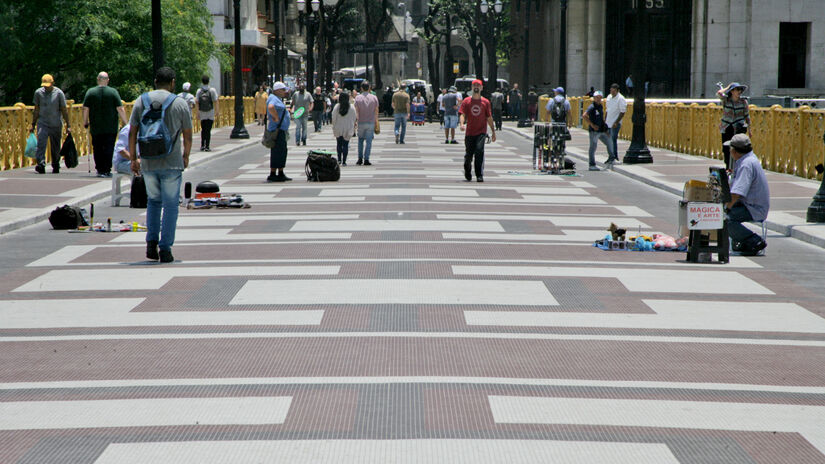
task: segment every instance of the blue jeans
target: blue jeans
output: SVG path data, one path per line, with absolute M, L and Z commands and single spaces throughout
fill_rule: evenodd
M 761 241 L 761 237 L 753 232 L 742 224 L 744 222 L 749 222 L 754 220 L 749 210 L 739 201 L 733 206 L 728 214 L 728 225 L 727 225 L 729 236 L 732 241 L 741 243 L 744 249 L 752 249 Z
M 357 131 L 358 141 L 358 160 L 369 160 L 374 133 L 375 123 L 373 122 L 359 122 Z M 366 147 L 363 146 L 366 141 Z
M 182 180 L 182 171 L 177 169 L 165 169 L 167 170 L 144 171 L 143 175 L 147 193 L 147 216 L 146 223 L 147 227 L 146 242 L 157 241 L 160 250 L 170 250 L 174 242 L 176 226 L 178 215 L 180 191 Z
M 345 163 L 347 158 L 349 147 L 349 140 L 347 140 L 342 136 L 336 137 L 337 146 L 336 144 L 337 158 L 339 163 Z
M 621 123 L 617 123 L 619 124 L 614 128 L 609 129 L 613 146 L 613 152 L 615 157 L 618 157 L 618 146 L 617 144 L 619 132 L 620 132 L 622 125 Z
M 606 147 L 608 151 L 608 160 L 611 160 L 615 158 L 613 149 L 612 140 L 611 140 L 608 132 L 589 131 L 589 166 L 596 166 L 595 155 L 598 141 L 601 141 Z
M 395 135 L 399 137 L 399 142 L 403 143 L 405 138 L 407 119 L 408 114 L 404 113 L 394 113 L 394 131 Z
M 295 124 L 295 138 L 296 144 L 306 140 L 307 136 L 307 116 L 303 116 L 303 117 L 293 120 Z

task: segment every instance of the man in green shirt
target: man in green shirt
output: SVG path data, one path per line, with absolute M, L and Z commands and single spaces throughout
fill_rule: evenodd
M 112 177 L 112 158 L 116 139 L 119 131 L 118 118 L 126 126 L 127 120 L 121 98 L 117 90 L 109 86 L 109 75 L 105 72 L 100 72 L 97 77 L 97 86 L 89 89 L 85 95 L 83 106 L 83 113 L 84 127 L 88 128 L 91 135 L 97 177 Z

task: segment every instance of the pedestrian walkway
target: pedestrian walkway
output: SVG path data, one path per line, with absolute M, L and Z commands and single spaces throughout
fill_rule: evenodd
M 0 235 L 47 219 L 52 210 L 65 204 L 82 207 L 87 207 L 89 203 L 108 199 L 111 194 L 112 178 L 98 178 L 94 169 L 92 155 L 80 158 L 78 167 L 73 169 L 62 168 L 58 174 L 36 174 L 33 166 L 0 172 Z M 200 134 L 193 134 L 193 148 L 190 154 L 190 168 L 215 158 L 259 143 L 263 127 L 251 123 L 247 128 L 251 139 L 230 139 L 231 126 L 213 129 L 212 134 L 212 152 L 204 152 L 197 150 Z M 128 178 L 121 181 L 124 191 L 128 193 L 130 184 Z M 120 203 L 128 207 L 128 198 Z
M 820 182 L 790 175 L 766 171 L 771 193 L 771 208 L 765 224 L 769 230 L 825 248 L 825 224 L 806 223 L 807 209 L 820 186 Z M 649 147 L 654 162 L 650 164 L 617 164 L 613 167 L 614 171 L 668 192 L 681 196 L 685 182 L 691 179 L 707 181 L 710 166 L 723 166 L 723 161 L 684 154 L 664 149 Z M 579 166 L 587 166 L 589 141 L 587 131 L 573 127 L 571 131 L 573 138 L 567 145 L 567 153 L 579 161 Z M 514 122 L 505 122 L 504 128 L 533 141 L 533 128 L 518 128 Z M 607 154 L 605 147 L 600 143 L 597 150 L 597 160 L 603 169 Z M 630 144 L 629 141 L 619 140 L 619 159 L 621 161 Z

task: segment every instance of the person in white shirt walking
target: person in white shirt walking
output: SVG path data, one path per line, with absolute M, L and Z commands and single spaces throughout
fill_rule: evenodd
M 615 83 L 610 86 L 610 93 L 606 100 L 606 121 L 613 146 L 613 150 L 618 162 L 618 148 L 617 144 L 618 136 L 622 126 L 622 121 L 627 109 L 627 103 L 625 97 L 620 93 L 618 84 Z

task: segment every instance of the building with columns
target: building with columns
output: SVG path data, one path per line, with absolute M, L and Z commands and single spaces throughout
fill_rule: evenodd
M 614 81 L 623 85 L 633 63 L 634 7 L 637 1 L 646 3 L 649 21 L 649 34 L 644 40 L 649 64 L 646 76 L 633 76 L 637 85 L 649 80 L 649 95 L 653 97 L 713 97 L 717 83 L 736 81 L 749 84 L 749 95 L 787 95 L 803 97 L 825 96 L 825 9 L 821 0 L 515 0 L 510 3 L 513 44 L 509 69 L 512 82 L 524 82 L 525 30 L 529 27 L 528 84 L 546 88 L 556 86 L 562 79 L 559 72 L 562 3 L 566 4 L 566 86 L 569 94 L 581 95 L 593 87 L 604 90 Z

